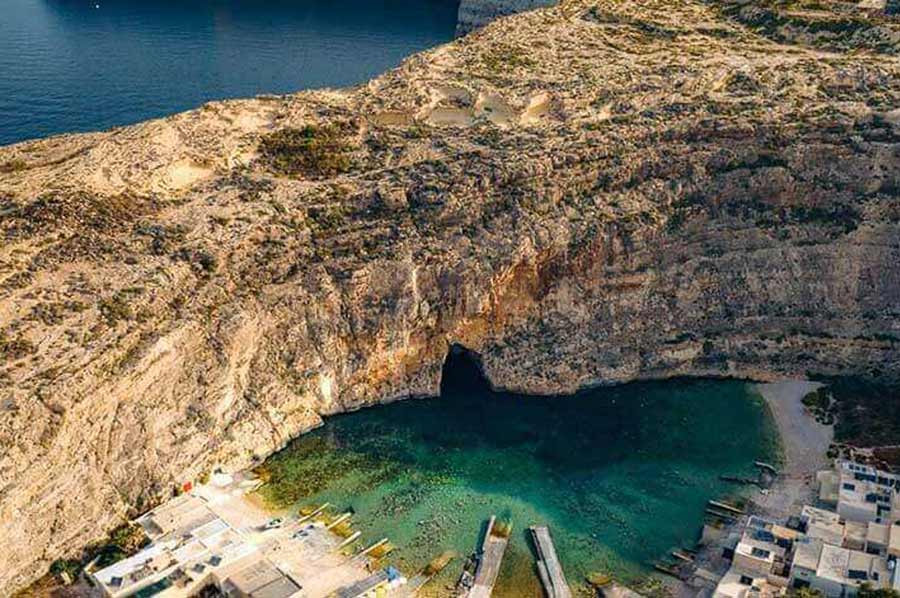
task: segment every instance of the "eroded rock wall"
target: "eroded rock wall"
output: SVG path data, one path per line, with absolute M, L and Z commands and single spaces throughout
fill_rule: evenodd
M 48 566 L 211 467 L 246 468 L 334 413 L 437 391 L 447 348 L 456 342 L 478 352 L 494 385 L 532 393 L 568 393 L 582 386 L 685 374 L 767 377 L 815 372 L 897 377 L 900 358 L 900 64 L 880 51 L 844 53 L 772 41 L 706 4 L 687 0 L 636 3 L 584 0 L 497 21 L 453 43 L 413 58 L 361 88 L 217 103 L 183 114 L 103 133 L 61 137 L 0 148 L 0 533 L 0 594 L 31 580 Z M 307 126 L 333 127 L 350 152 L 337 173 L 286 176 L 259 148 L 274 132 Z

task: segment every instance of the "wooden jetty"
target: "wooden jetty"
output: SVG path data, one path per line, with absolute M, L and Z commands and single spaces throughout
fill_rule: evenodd
M 778 476 L 778 471 L 773 465 L 760 461 L 755 461 L 754 464 L 757 468 L 767 471 L 774 476 Z
M 416 595 L 420 589 L 442 571 L 452 560 L 456 558 L 457 554 L 452 551 L 446 551 L 434 559 L 421 571 L 413 577 L 403 586 L 395 591 L 396 598 L 408 598 Z
M 347 512 L 338 517 L 334 520 L 328 525 L 326 526 L 326 530 L 331 530 L 336 527 L 345 522 L 351 518 L 351 513 Z
M 537 564 L 538 572 L 548 598 L 571 598 L 571 592 L 566 580 L 547 526 L 531 526 L 530 530 L 532 534 L 537 554 Z
M 722 510 L 731 512 L 740 515 L 744 513 L 744 510 L 735 506 L 719 501 L 713 500 L 709 500 L 708 503 L 712 506 Z
M 352 544 L 358 540 L 362 536 L 361 532 L 357 531 L 351 535 L 340 543 L 334 550 L 334 552 L 337 552 Z
M 730 513 L 718 511 L 711 508 L 708 508 L 704 510 L 706 515 L 711 516 L 724 522 L 728 524 L 732 524 L 737 522 L 737 518 Z
M 388 538 L 383 538 L 362 551 L 356 557 L 368 556 L 383 549 L 385 555 L 393 549 L 389 542 Z
M 326 502 L 306 515 L 302 515 L 296 522 L 297 524 L 301 524 L 306 522 L 316 517 L 326 510 L 330 505 L 328 502 Z
M 474 578 L 474 584 L 468 594 L 469 598 L 489 598 L 497 579 L 502 561 L 509 539 L 510 528 L 501 529 L 497 526 L 496 517 L 491 515 L 487 528 Z
M 724 475 L 720 475 L 719 479 L 726 482 L 745 485 L 755 485 L 760 487 L 764 487 L 762 483 L 758 479 L 736 476 Z
M 668 564 L 662 563 L 654 563 L 654 569 L 660 572 L 671 576 L 677 579 L 681 579 L 680 573 L 677 567 Z

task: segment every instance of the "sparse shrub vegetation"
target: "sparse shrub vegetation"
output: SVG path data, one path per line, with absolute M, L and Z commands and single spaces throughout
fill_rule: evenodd
M 891 588 L 876 588 L 867 582 L 862 584 L 857 593 L 858 598 L 900 598 L 900 592 Z
M 820 378 L 827 386 L 818 393 L 822 396 L 806 399 L 821 407 L 825 400 L 830 400 L 827 413 L 834 419 L 835 429 L 835 440 L 857 447 L 874 447 L 895 445 L 900 434 L 900 401 L 897 400 L 900 395 L 900 386 L 895 382 L 879 382 L 869 378 L 839 377 L 837 378 Z
M 1 164 L 0 165 L 0 173 L 11 173 L 23 171 L 28 167 L 25 161 L 21 159 L 14 159 Z
M 173 258 L 179 260 L 184 261 L 190 264 L 192 268 L 196 273 L 206 276 L 214 274 L 218 267 L 218 258 L 213 254 L 205 249 L 191 249 L 184 247 L 174 253 Z
M 135 226 L 134 231 L 137 235 L 151 238 L 150 247 L 151 253 L 155 255 L 164 255 L 172 250 L 174 244 L 182 240 L 185 235 L 185 229 L 180 225 L 170 226 L 152 223 L 141 223 Z
M 50 567 L 50 574 L 62 582 L 66 576 L 71 581 L 75 581 L 89 562 L 96 558 L 95 568 L 102 568 L 106 567 L 137 552 L 150 542 L 139 525 L 124 523 L 111 531 L 106 540 L 87 546 L 77 558 L 61 558 L 53 562 Z
M 427 129 L 420 125 L 412 125 L 404 131 L 404 136 L 408 139 L 423 139 L 429 137 L 429 133 Z
M 7 337 L 0 331 L 0 358 L 7 360 L 16 360 L 34 353 L 36 350 L 35 346 L 27 339 L 20 337 L 12 339 Z
M 793 588 L 788 591 L 789 598 L 822 598 L 822 594 L 819 590 L 812 588 Z
M 321 126 L 307 125 L 301 128 L 287 128 L 276 131 L 264 137 L 260 144 L 260 154 L 272 170 L 282 175 L 321 178 L 333 176 L 349 171 L 352 163 L 350 154 L 353 149 L 346 139 L 345 127 L 333 124 Z
M 307 213 L 309 217 L 316 225 L 321 230 L 329 231 L 336 228 L 345 222 L 347 214 L 343 206 L 338 204 L 324 207 L 310 207 Z
M 212 415 L 199 403 L 193 403 L 188 405 L 185 411 L 185 416 L 188 421 L 202 431 L 209 431 L 215 426 L 215 421 Z
M 98 308 L 102 317 L 106 320 L 107 324 L 111 326 L 115 325 L 118 321 L 131 319 L 132 315 L 132 310 L 125 297 L 125 293 L 119 292 L 112 296 L 99 302 Z
M 487 69 L 494 72 L 501 72 L 511 68 L 521 67 L 526 68 L 532 67 L 536 64 L 534 60 L 526 54 L 525 50 L 506 44 L 499 44 L 490 47 L 489 51 L 482 54 L 482 62 Z
M 803 404 L 815 418 L 817 421 L 826 425 L 832 425 L 834 422 L 834 413 L 832 413 L 831 402 L 830 396 L 824 388 L 820 388 L 808 394 L 802 400 Z
M 75 559 L 57 559 L 50 565 L 50 573 L 62 581 L 68 576 L 68 581 L 73 581 L 77 578 L 81 571 L 83 566 L 81 562 Z
M 34 306 L 28 316 L 28 319 L 36 320 L 40 321 L 46 325 L 57 325 L 63 321 L 67 311 L 77 311 L 79 303 L 75 302 L 57 302 L 40 303 Z

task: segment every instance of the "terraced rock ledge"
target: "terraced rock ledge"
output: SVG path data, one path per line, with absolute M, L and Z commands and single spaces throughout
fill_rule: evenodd
M 454 342 L 476 352 L 494 386 L 532 393 L 566 393 L 587 385 L 680 375 L 736 376 L 762 379 L 810 372 L 896 378 L 900 369 L 900 80 L 896 20 L 835 5 L 835 12 L 779 5 L 726 5 L 696 0 L 569 0 L 557 6 L 499 20 L 464 38 L 408 59 L 399 68 L 357 88 L 213 103 L 191 112 L 102 133 L 65 136 L 0 148 L 0 533 L 0 595 L 44 572 L 51 561 L 85 544 L 214 466 L 238 470 L 259 460 L 331 414 L 438 391 L 442 361 Z

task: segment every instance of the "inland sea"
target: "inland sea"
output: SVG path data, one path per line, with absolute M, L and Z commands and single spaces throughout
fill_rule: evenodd
M 604 572 L 632 582 L 673 549 L 695 543 L 707 500 L 731 495 L 739 490 L 718 478 L 722 475 L 753 475 L 753 460 L 778 460 L 778 439 L 765 404 L 749 382 L 718 380 L 671 380 L 593 389 L 569 397 L 532 397 L 492 391 L 472 360 L 461 354 L 447 361 L 440 398 L 401 401 L 330 418 L 324 426 L 294 441 L 259 468 L 269 483 L 260 491 L 273 507 L 295 507 L 329 502 L 339 511 L 353 511 L 355 526 L 369 543 L 387 536 L 396 547 L 389 560 L 410 574 L 446 549 L 462 555 L 431 588 L 444 590 L 460 573 L 463 558 L 475 550 L 483 521 L 492 514 L 513 522 L 513 533 L 495 596 L 539 595 L 527 527 L 534 524 L 549 524 L 570 584 L 577 587 L 590 572 Z

